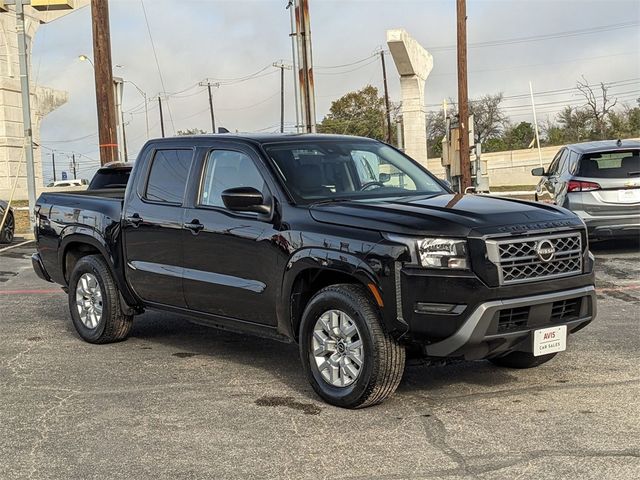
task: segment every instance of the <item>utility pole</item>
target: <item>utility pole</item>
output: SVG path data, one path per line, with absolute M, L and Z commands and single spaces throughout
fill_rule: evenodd
M 108 0 L 91 0 L 95 83 L 100 147 L 100 160 L 102 165 L 118 160 L 117 129 L 113 81 Z
M 285 83 L 284 85 L 285 78 L 284 71 L 292 69 L 291 65 L 287 65 L 282 61 L 278 63 L 273 63 L 274 67 L 281 69 L 280 82 L 280 92 L 281 90 L 280 99 L 280 132 L 282 133 L 284 132 L 285 114 Z
M 57 181 L 56 175 L 55 158 L 55 152 L 53 152 L 51 153 L 52 159 L 53 177 L 53 182 Z
M 158 98 L 159 110 L 160 119 L 161 135 L 163 139 L 165 136 L 165 131 L 163 113 L 161 96 L 159 94 Z
M 387 128 L 386 135 L 386 139 L 387 143 L 391 144 L 392 140 L 391 115 L 390 109 L 390 105 L 387 81 L 386 67 L 384 53 L 383 48 L 380 52 L 380 56 L 381 60 L 383 77 L 384 92 L 386 115 L 386 124 Z
M 309 0 L 294 0 L 296 24 L 296 36 L 298 48 L 300 94 L 303 130 L 308 133 L 316 133 L 316 128 L 315 93 L 314 82 L 312 52 L 312 42 L 309 9 Z
M 457 58 L 458 92 L 459 130 L 459 149 L 461 176 L 461 184 L 460 193 L 464 193 L 466 189 L 472 186 L 471 179 L 470 150 L 469 141 L 469 127 L 468 123 L 469 117 L 467 74 L 467 47 L 466 24 L 467 20 L 466 13 L 466 0 L 457 0 Z
M 208 94 L 210 114 L 211 120 L 212 129 L 212 133 L 216 134 L 216 129 L 215 118 L 213 98 L 212 91 L 212 87 L 218 88 L 220 85 L 220 83 L 213 83 L 208 79 L 198 84 L 201 86 L 206 86 L 208 90 Z
M 126 124 L 124 123 L 124 119 L 123 117 L 122 130 L 123 140 L 124 158 L 124 162 L 128 162 L 128 150 L 127 145 L 126 128 Z
M 76 170 L 77 165 L 76 164 L 75 153 L 73 153 L 72 156 L 71 168 L 73 172 L 74 180 L 78 179 L 77 178 L 77 168 Z
M 118 149 L 120 160 L 126 162 L 126 136 L 124 122 L 123 104 L 124 80 L 120 77 L 113 77 L 113 85 L 114 89 L 117 123 L 118 127 L 119 147 Z
M 294 0 L 289 0 L 286 8 L 290 10 L 290 18 L 291 30 L 290 34 L 292 49 L 292 59 L 293 81 L 295 105 L 296 132 L 300 132 L 300 111 L 299 100 L 300 102 L 299 93 L 299 79 L 298 75 L 299 73 L 297 53 L 298 34 L 296 28 L 295 11 Z

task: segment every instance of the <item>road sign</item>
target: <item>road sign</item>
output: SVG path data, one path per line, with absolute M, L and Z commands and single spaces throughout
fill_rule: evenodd
M 61 174 L 61 179 L 63 180 L 67 180 L 68 178 L 67 172 L 65 171 L 64 170 Z

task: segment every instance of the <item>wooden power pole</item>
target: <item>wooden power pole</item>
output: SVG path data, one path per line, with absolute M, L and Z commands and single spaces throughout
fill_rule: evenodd
M 100 160 L 102 165 L 118 160 L 118 149 L 114 87 L 112 69 L 108 0 L 91 0 L 94 67 L 100 150 Z
M 387 81 L 386 66 L 384 54 L 384 50 L 381 50 L 380 53 L 383 77 L 384 95 L 386 115 L 386 142 L 391 145 L 392 139 L 391 114 L 388 88 Z
M 469 117 L 467 74 L 467 64 L 466 9 L 466 0 L 457 0 L 457 63 L 458 85 L 459 139 L 460 154 L 461 184 L 460 192 L 464 193 L 466 189 L 472 186 L 471 179 L 470 152 L 469 139 L 469 127 L 468 123 Z

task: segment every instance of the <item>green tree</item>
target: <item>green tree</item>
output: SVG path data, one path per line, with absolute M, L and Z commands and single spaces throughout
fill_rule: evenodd
M 611 138 L 619 138 L 640 137 L 640 98 L 637 98 L 637 107 L 632 107 L 625 105 L 621 111 L 612 111 L 609 115 L 609 128 Z
M 380 96 L 377 87 L 368 85 L 358 91 L 348 93 L 332 103 L 329 112 L 318 126 L 318 131 L 323 133 L 354 135 L 367 137 L 385 141 L 386 136 L 386 114 L 384 98 Z M 395 140 L 395 122 L 392 122 L 392 133 L 391 138 Z
M 508 125 L 508 118 L 501 106 L 503 99 L 503 92 L 495 94 L 489 94 L 470 101 L 470 113 L 474 118 L 474 132 L 475 142 L 484 144 L 490 139 L 500 138 L 506 125 Z
M 506 127 L 503 136 L 504 145 L 507 150 L 525 149 L 529 147 L 535 138 L 535 133 L 534 126 L 528 122 L 521 122 L 516 125 L 510 125 Z

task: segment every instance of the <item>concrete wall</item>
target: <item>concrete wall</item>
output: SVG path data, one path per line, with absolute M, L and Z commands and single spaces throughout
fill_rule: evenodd
M 528 149 L 488 153 L 482 154 L 482 160 L 486 162 L 490 187 L 519 186 L 527 185 L 534 187 L 540 179 L 531 175 L 531 169 L 535 168 L 540 166 L 537 148 Z M 445 173 L 439 157 L 422 162 L 433 173 L 441 178 L 445 178 Z M 562 146 L 542 147 L 542 164 L 546 169 Z M 640 140 L 636 138 L 631 140 Z
M 534 149 L 515 150 L 511 151 L 487 153 L 482 153 L 482 160 L 486 161 L 490 187 L 498 187 L 520 185 L 526 185 L 535 186 L 540 178 L 531 176 L 531 169 L 538 167 L 539 163 L 538 150 Z M 421 162 L 433 173 L 442 178 L 445 176 L 444 169 L 441 164 L 441 158 L 429 159 L 425 162 Z M 542 159 L 544 168 L 548 167 L 561 146 L 542 147 Z

